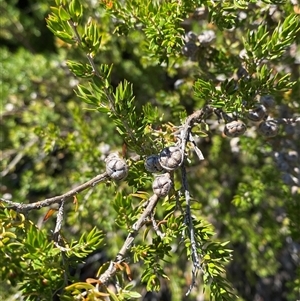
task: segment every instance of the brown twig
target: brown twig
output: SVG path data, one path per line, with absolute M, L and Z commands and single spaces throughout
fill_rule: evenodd
M 165 233 L 162 232 L 159 228 L 159 226 L 155 219 L 154 213 L 152 212 L 150 217 L 151 219 L 152 224 L 153 228 L 153 229 L 159 237 L 163 238 L 164 236 L 165 238 Z
M 50 198 L 40 201 L 28 204 L 19 203 L 10 201 L 2 198 L 0 198 L 0 201 L 8 205 L 7 208 L 12 209 L 18 212 L 28 212 L 35 209 L 39 209 L 45 207 L 58 203 L 61 204 L 65 199 L 73 196 L 82 191 L 94 186 L 100 182 L 102 182 L 109 178 L 107 174 L 105 173 L 97 175 L 97 176 L 83 184 L 69 191 L 64 194 Z
M 113 114 L 123 120 L 123 125 L 126 129 L 127 133 L 132 141 L 136 141 L 136 136 L 135 134 L 130 127 L 125 119 L 118 113 L 116 109 L 115 104 L 114 96 L 106 86 L 104 84 L 104 86 L 100 88 L 102 89 L 109 103 L 109 108 Z M 96 76 L 102 80 L 105 81 L 105 77 L 102 76 L 102 75 L 97 68 L 93 58 L 91 54 L 89 53 L 85 53 L 86 56 L 88 61 L 92 68 L 95 75 Z M 75 37 L 74 38 L 81 47 L 83 50 L 83 45 L 82 40 L 78 32 L 76 24 L 71 20 L 69 20 L 68 23 L 72 29 L 74 33 Z M 144 151 L 142 148 L 141 146 L 141 150 Z
M 33 146 L 38 140 L 37 137 L 34 137 L 34 138 L 27 143 L 27 144 L 17 151 L 17 154 L 13 159 L 7 166 L 5 170 L 1 171 L 0 176 L 1 177 L 5 177 L 8 173 L 14 169 L 19 162 L 24 156 L 29 148 Z
M 64 213 L 64 206 L 65 202 L 63 199 L 60 204 L 59 209 L 57 215 L 55 229 L 53 234 L 53 238 L 55 245 L 59 248 L 61 247 L 60 242 L 61 242 L 61 238 L 60 231 L 62 226 Z
M 148 204 L 147 206 L 137 221 L 132 227 L 130 232 L 127 237 L 124 243 L 116 257 L 114 261 L 111 262 L 108 268 L 104 273 L 100 275 L 99 280 L 101 284 L 105 284 L 115 275 L 118 270 L 117 265 L 123 261 L 126 253 L 130 248 L 138 232 L 144 224 L 146 220 L 152 213 L 157 204 L 159 197 L 155 194 L 149 198 Z M 96 286 L 99 288 L 99 285 Z
M 180 128 L 177 135 L 180 141 L 182 153 L 183 159 L 182 157 L 182 162 L 183 162 L 186 146 L 188 142 L 192 142 L 195 151 L 200 159 L 203 160 L 203 156 L 201 152 L 197 147 L 195 143 L 194 139 L 191 134 L 191 131 L 195 123 L 200 123 L 204 120 L 215 111 L 214 110 L 213 108 L 209 106 L 205 106 L 204 108 L 196 111 L 187 118 L 185 123 Z

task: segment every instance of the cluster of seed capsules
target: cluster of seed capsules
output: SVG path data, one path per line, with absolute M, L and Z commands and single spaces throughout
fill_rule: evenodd
M 274 142 L 274 149 L 272 152 L 272 156 L 277 167 L 282 174 L 282 181 L 287 185 L 291 186 L 292 193 L 299 192 L 300 182 L 299 155 L 299 151 L 297 151 L 296 141 L 299 141 L 300 131 L 296 124 L 286 123 L 284 130 L 286 136 L 281 137 L 280 141 Z M 275 120 L 268 116 L 268 112 L 275 104 L 273 97 L 269 95 L 259 97 L 260 101 L 254 109 L 248 111 L 247 116 L 248 119 L 256 123 L 258 133 L 267 138 L 275 137 L 279 131 L 279 120 Z M 237 137 L 243 135 L 247 128 L 245 123 L 240 120 L 235 120 L 223 113 L 223 118 L 226 122 L 223 133 L 229 137 Z
M 158 155 L 154 154 L 149 156 L 145 159 L 144 165 L 147 171 L 155 174 L 165 172 L 162 174 L 156 175 L 152 184 L 152 188 L 154 193 L 159 197 L 163 197 L 167 196 L 173 184 L 171 178 L 170 173 L 180 167 L 184 159 L 184 155 L 180 147 L 176 145 L 172 145 L 163 149 Z
M 152 186 L 153 192 L 159 197 L 165 197 L 169 192 L 173 184 L 171 178 L 170 173 L 180 167 L 184 159 L 183 151 L 179 145 L 173 145 L 164 148 L 160 153 L 151 155 L 146 158 L 144 164 L 147 171 L 156 174 Z M 268 116 L 268 110 L 272 108 L 275 103 L 273 97 L 269 95 L 260 96 L 260 100 L 255 107 L 247 112 L 247 119 L 256 123 L 258 133 L 268 138 L 276 136 L 279 131 L 279 125 L 277 120 L 273 119 Z M 118 181 L 126 178 L 128 174 L 128 166 L 125 161 L 115 153 L 111 153 L 105 160 L 106 164 L 106 172 L 110 178 Z M 274 157 L 276 163 L 281 171 L 284 172 L 283 179 L 287 184 L 299 186 L 299 180 L 293 176 L 288 171 L 288 166 L 286 162 L 283 162 L 283 158 L 287 158 L 287 161 L 292 164 L 298 161 L 298 153 L 295 151 L 289 151 L 284 157 L 276 153 Z M 246 124 L 240 120 L 235 120 L 224 112 L 220 112 L 220 117 L 226 121 L 223 132 L 227 137 L 238 137 L 244 134 L 247 128 Z M 296 168 L 297 173 L 299 178 L 300 170 Z
M 216 35 L 214 31 L 212 30 L 206 30 L 201 33 L 201 34 L 198 35 L 190 30 L 184 37 L 185 44 L 184 45 L 182 49 L 182 54 L 192 60 L 196 60 L 198 54 L 201 47 L 207 47 L 212 44 L 215 40 L 216 39 Z
M 144 163 L 146 170 L 152 173 L 157 174 L 154 179 L 152 186 L 153 192 L 159 197 L 163 197 L 167 196 L 173 184 L 171 179 L 170 172 L 173 171 L 179 167 L 183 161 L 183 155 L 181 150 L 179 146 L 174 145 L 165 148 L 157 155 L 151 155 L 146 158 Z M 105 159 L 106 165 L 106 172 L 109 177 L 114 180 L 118 181 L 123 180 L 127 177 L 128 173 L 128 166 L 124 159 L 120 158 L 118 154 L 112 153 Z
M 257 127 L 257 132 L 267 138 L 273 137 L 277 135 L 279 131 L 279 125 L 277 120 L 273 119 L 268 116 L 268 110 L 273 107 L 275 103 L 273 97 L 269 95 L 265 95 L 260 97 L 260 101 L 253 109 L 249 110 L 246 116 L 250 120 L 259 123 Z M 222 113 L 222 117 L 226 122 L 223 132 L 225 136 L 232 137 L 236 137 L 240 136 L 244 134 L 247 128 L 246 124 L 240 120 L 235 120 L 224 113 Z

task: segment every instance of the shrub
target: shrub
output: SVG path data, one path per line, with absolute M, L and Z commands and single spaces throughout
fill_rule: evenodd
M 47 1 L 3 4 L 1 39 L 6 43 L 1 47 L 3 112 L 2 116 L 1 229 L 1 287 L 6 300 L 123 300 L 155 298 L 159 300 L 235 300 L 239 297 L 243 300 L 295 300 L 299 291 L 297 272 L 299 244 L 299 102 L 299 5 L 282 1 L 140 1 L 102 1 L 56 0 L 50 8 Z

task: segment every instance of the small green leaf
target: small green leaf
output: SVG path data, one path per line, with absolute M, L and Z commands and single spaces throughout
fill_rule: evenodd
M 134 299 L 141 298 L 142 295 L 137 292 L 130 292 L 128 291 L 124 292 L 123 290 L 123 293 L 124 297 L 129 299 L 133 298 Z
M 58 14 L 61 20 L 63 21 L 67 21 L 71 19 L 71 17 L 67 11 L 65 10 L 63 6 L 60 6 L 58 12 Z
M 83 13 L 83 8 L 79 0 L 72 0 L 69 5 L 69 10 L 72 18 L 74 22 L 78 22 L 81 17 L 82 17 Z
M 69 291 L 72 290 L 82 290 L 82 289 L 87 291 L 88 290 L 93 290 L 94 288 L 95 287 L 91 284 L 84 282 L 79 282 L 75 283 L 66 287 L 65 286 L 65 290 Z

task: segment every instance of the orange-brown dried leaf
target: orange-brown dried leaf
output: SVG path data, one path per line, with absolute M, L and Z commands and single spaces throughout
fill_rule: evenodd
M 77 212 L 78 208 L 78 200 L 76 196 L 74 194 L 73 199 L 73 204 L 75 204 L 75 212 Z
M 102 284 L 100 280 L 92 278 L 88 278 L 87 277 L 86 282 L 90 284 L 96 284 L 94 283 L 101 284 Z
M 46 222 L 57 210 L 58 209 L 54 209 L 50 208 L 44 217 L 43 222 Z
M 124 262 L 122 264 L 125 268 L 126 274 L 130 282 L 131 280 L 132 282 L 132 277 L 131 270 L 128 264 Z

